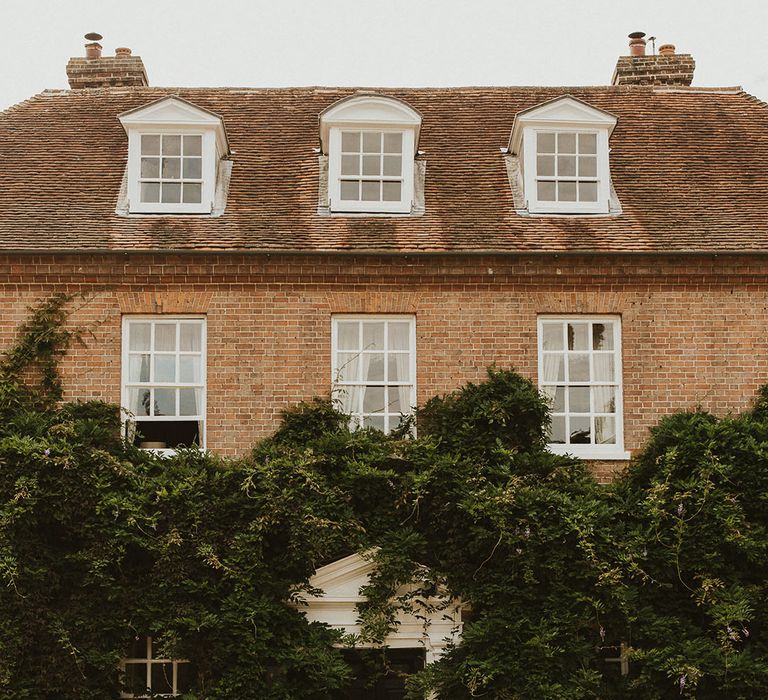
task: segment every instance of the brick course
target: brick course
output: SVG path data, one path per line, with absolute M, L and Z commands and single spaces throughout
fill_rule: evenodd
M 194 254 L 146 254 L 0 255 L 0 347 L 6 347 L 29 305 L 57 290 L 86 295 L 73 303 L 72 323 L 86 329 L 85 346 L 74 346 L 63 364 L 66 398 L 120 401 L 121 315 L 136 313 L 206 313 L 208 330 L 208 447 L 227 456 L 241 454 L 276 427 L 281 409 L 303 399 L 328 393 L 330 378 L 331 313 L 412 313 L 416 315 L 418 401 L 455 388 L 465 382 L 482 380 L 487 365 L 512 366 L 535 381 L 537 369 L 536 318 L 541 313 L 621 314 L 622 322 L 625 447 L 637 451 L 660 416 L 679 410 L 701 408 L 720 414 L 745 410 L 768 374 L 768 256 L 636 256 L 604 255 L 552 256 L 387 256 Z M 621 464 L 593 463 L 597 477 L 606 481 Z

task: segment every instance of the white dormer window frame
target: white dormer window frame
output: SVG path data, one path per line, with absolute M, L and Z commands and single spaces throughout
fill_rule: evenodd
M 516 115 L 508 150 L 519 157 L 528 212 L 532 214 L 594 215 L 610 213 L 611 187 L 609 152 L 609 138 L 618 118 L 567 95 L 544 103 Z
M 220 160 L 229 154 L 229 146 L 221 117 L 177 97 L 168 97 L 122 114 L 119 118 L 128 135 L 127 194 L 129 213 L 146 214 L 210 214 L 214 205 Z
M 410 214 L 413 208 L 415 159 L 422 116 L 400 100 L 380 95 L 358 95 L 339 101 L 320 114 L 322 152 L 328 156 L 328 200 L 331 213 L 382 214 Z

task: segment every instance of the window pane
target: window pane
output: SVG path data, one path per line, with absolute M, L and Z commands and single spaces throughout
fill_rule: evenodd
M 539 201 L 555 201 L 556 182 L 539 181 L 537 184 L 537 197 Z
M 151 203 L 158 203 L 160 200 L 160 183 L 149 183 L 143 182 L 141 185 L 141 189 L 140 198 L 142 202 Z
M 127 654 L 127 658 L 140 658 L 142 659 L 147 658 L 147 636 L 138 636 L 131 639 L 129 649 Z
M 402 156 L 384 156 L 383 161 L 383 175 L 388 176 L 400 176 L 402 171 Z
M 174 382 L 176 379 L 175 375 L 176 369 L 176 359 L 175 355 L 155 355 L 155 374 L 154 381 L 159 382 Z
M 164 158 L 162 160 L 162 177 L 169 179 L 179 179 L 181 171 L 181 158 Z
M 613 323 L 592 323 L 593 349 L 596 350 L 613 350 Z
M 363 322 L 363 349 L 368 350 L 384 350 L 384 338 L 385 326 L 384 322 Z
M 381 132 L 364 132 L 362 141 L 363 145 L 363 152 L 368 153 L 374 153 L 381 152 L 381 138 L 382 136 Z
M 151 671 L 152 689 L 153 693 L 173 693 L 173 663 L 156 663 L 152 665 Z
M 390 353 L 388 359 L 388 380 L 393 382 L 398 381 L 410 381 L 410 357 L 408 353 Z
M 150 415 L 151 405 L 151 390 L 142 388 L 130 388 L 128 394 L 128 401 L 127 410 L 137 416 L 146 416 Z
M 579 164 L 579 177 L 596 177 L 597 174 L 596 169 L 596 157 L 592 156 L 580 156 L 578 160 Z
M 178 183 L 163 183 L 162 188 L 162 197 L 161 199 L 162 203 L 179 203 L 181 196 L 181 185 Z
M 594 411 L 597 413 L 616 413 L 615 396 L 615 388 L 611 386 L 592 387 L 594 406 Z
M 127 663 L 125 666 L 125 674 L 124 681 L 127 688 L 132 694 L 141 695 L 147 691 L 147 663 Z
M 564 381 L 564 362 L 563 355 L 559 353 L 544 353 L 543 360 L 543 376 L 540 380 L 546 382 L 560 382 Z
M 390 322 L 388 327 L 389 329 L 389 350 L 409 350 L 410 346 L 410 324 L 406 322 Z
M 154 407 L 155 415 L 170 416 L 176 415 L 176 389 L 166 388 L 156 388 L 154 391 Z
M 141 155 L 160 155 L 160 135 L 141 135 Z
M 546 386 L 542 388 L 542 392 L 547 398 L 550 404 L 550 410 L 554 413 L 562 413 L 565 409 L 564 399 L 565 393 L 565 387 L 561 386 L 556 387 L 554 386 Z
M 558 153 L 576 153 L 576 134 L 572 133 L 558 133 L 557 138 Z
M 197 204 L 201 203 L 202 195 L 201 183 L 185 183 L 183 186 L 183 202 L 188 203 Z
M 575 177 L 576 173 L 576 156 L 558 156 L 557 160 L 558 168 L 558 176 L 563 177 Z
M 361 182 L 362 201 L 380 201 L 380 183 L 377 181 L 374 182 L 366 181 Z
M 177 156 L 181 154 L 181 137 L 177 135 L 164 135 L 162 138 L 162 155 Z
M 341 352 L 337 354 L 337 372 L 338 376 L 333 378 L 336 381 L 359 381 L 360 354 L 356 353 L 345 353 Z
M 401 396 L 400 387 L 390 387 L 387 391 L 387 395 L 388 397 L 386 411 L 394 413 L 399 413 L 405 409 L 406 402 L 404 401 L 405 397 L 403 396 L 401 401 Z
M 382 184 L 383 190 L 383 201 L 401 201 L 401 182 L 385 182 Z
M 590 381 L 589 360 L 589 354 L 573 354 L 568 356 L 569 366 L 569 382 Z
M 128 359 L 128 382 L 149 382 L 149 355 L 131 355 Z
M 151 328 L 150 323 L 130 323 L 128 327 L 129 329 L 129 350 L 150 350 Z
M 383 144 L 384 142 L 384 153 L 394 153 L 398 154 L 402 153 L 402 141 L 403 137 L 402 133 L 384 133 Z
M 558 182 L 558 201 L 576 201 L 576 182 Z
M 569 390 L 569 413 L 590 413 L 590 387 L 571 387 Z
M 179 369 L 179 381 L 187 383 L 199 383 L 201 380 L 201 358 L 198 356 L 181 355 L 179 359 L 180 364 Z
M 172 351 L 176 350 L 176 323 L 157 323 L 155 326 L 155 342 L 154 349 L 160 351 Z
M 591 419 L 588 417 L 570 417 L 569 421 L 570 425 L 570 438 L 569 442 L 572 444 L 591 444 Z
M 565 443 L 565 416 L 552 416 L 549 432 L 548 442 L 552 443 L 561 444 Z
M 361 356 L 363 381 L 384 381 L 384 353 L 380 353 L 370 354 L 366 353 Z
M 365 388 L 365 393 L 363 399 L 363 413 L 380 413 L 385 411 L 385 387 L 369 387 L 371 386 Z
M 554 156 L 545 155 L 543 156 L 537 156 L 537 176 L 543 176 L 552 177 L 555 175 L 554 168 L 555 160 Z
M 555 133 L 543 133 L 541 132 L 537 134 L 537 153 L 555 153 Z
M 381 174 L 381 156 L 377 155 L 372 156 L 370 155 L 366 155 L 362 157 L 362 174 L 368 176 L 377 176 Z
M 567 326 L 568 348 L 570 350 L 588 350 L 588 335 L 589 323 L 569 323 Z
M 201 345 L 202 325 L 198 323 L 186 323 L 182 322 L 180 325 L 180 350 L 185 351 L 200 351 L 202 347 Z
M 611 382 L 615 380 L 614 361 L 614 357 L 613 353 L 595 353 L 593 357 L 594 369 L 595 372 L 594 381 L 602 381 Z
M 183 163 L 183 174 L 184 178 L 199 179 L 202 177 L 202 158 L 184 158 Z
M 579 201 L 583 201 L 592 202 L 597 201 L 597 182 L 579 182 Z
M 341 175 L 360 175 L 360 157 L 357 155 L 344 155 L 341 159 Z
M 337 326 L 337 347 L 342 350 L 359 350 L 359 323 L 355 321 L 338 321 Z
M 184 144 L 184 155 L 189 156 L 201 156 L 202 152 L 202 137 L 198 135 L 192 135 L 188 136 L 184 136 L 183 146 Z
M 360 132 L 346 132 L 342 132 L 342 151 L 347 152 L 360 152 Z
M 340 194 L 342 200 L 352 200 L 356 201 L 359 200 L 359 181 L 341 181 Z
M 595 417 L 595 444 L 616 444 L 615 417 Z
M 581 133 L 579 136 L 579 153 L 596 154 L 596 134 L 587 134 Z
M 373 428 L 381 431 L 385 431 L 385 417 L 382 415 L 376 415 L 372 416 L 366 416 L 362 417 L 362 427 L 367 428 Z
M 182 388 L 179 391 L 179 415 L 186 416 L 192 416 L 199 415 L 201 411 L 200 396 L 200 389 Z
M 142 158 L 141 161 L 140 178 L 159 178 L 160 174 L 160 158 Z
M 542 323 L 543 349 L 546 350 L 561 350 L 564 348 L 563 341 L 563 324 L 559 322 L 551 323 L 545 323 Z

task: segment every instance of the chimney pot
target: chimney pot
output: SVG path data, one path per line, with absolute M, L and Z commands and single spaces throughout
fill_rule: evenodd
M 675 45 L 671 44 L 664 44 L 659 47 L 659 54 L 664 56 L 671 55 L 675 55 Z
M 119 47 L 115 49 L 115 53 L 116 57 L 126 57 L 131 56 L 132 52 L 130 48 L 124 47 Z
M 629 43 L 630 55 L 634 57 L 641 56 L 645 56 L 646 45 L 645 34 L 644 32 L 634 32 L 629 35 Z
M 97 59 L 101 58 L 103 46 L 97 42 L 93 42 L 85 45 L 87 59 Z

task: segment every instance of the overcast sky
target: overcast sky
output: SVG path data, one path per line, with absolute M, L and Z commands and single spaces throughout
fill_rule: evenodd
M 589 85 L 609 83 L 618 54 L 627 54 L 627 33 L 639 30 L 658 37 L 657 44 L 674 43 L 680 53 L 692 53 L 697 63 L 694 86 L 741 86 L 768 102 L 768 2 L 764 0 L 345 0 L 41 0 L 0 0 L 0 110 L 47 88 L 67 88 L 65 66 L 69 56 L 84 56 L 84 33 L 92 31 L 102 33 L 105 55 L 112 55 L 117 46 L 127 46 L 143 58 L 152 86 L 279 86 L 336 85 L 340 86 Z

